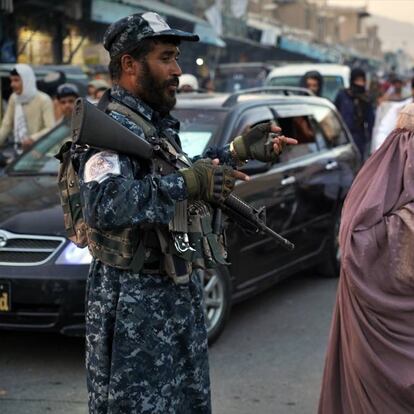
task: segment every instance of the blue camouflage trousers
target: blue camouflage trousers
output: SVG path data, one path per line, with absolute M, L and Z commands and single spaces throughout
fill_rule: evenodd
M 90 414 L 211 414 L 207 337 L 202 306 L 202 286 L 195 274 L 189 284 L 177 285 L 166 276 L 136 274 L 104 265 L 98 261 L 93 261 L 88 277 L 87 286 L 86 342 L 87 382 Z

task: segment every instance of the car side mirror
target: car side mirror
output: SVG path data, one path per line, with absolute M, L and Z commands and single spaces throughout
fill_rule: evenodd
M 272 164 L 272 163 L 269 162 L 267 163 L 255 160 L 251 160 L 246 163 L 246 164 L 239 168 L 239 170 L 248 175 L 252 175 L 266 172 L 271 168 Z

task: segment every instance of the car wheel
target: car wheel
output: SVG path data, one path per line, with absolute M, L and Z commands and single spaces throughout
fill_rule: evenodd
M 340 212 L 335 215 L 334 223 L 332 227 L 331 234 L 329 238 L 326 253 L 324 256 L 324 261 L 320 265 L 318 269 L 320 274 L 325 277 L 335 278 L 339 277 L 341 261 L 341 253 L 339 245 L 339 239 L 340 217 Z
M 210 345 L 216 341 L 222 332 L 228 319 L 231 308 L 231 281 L 229 271 L 225 268 L 218 268 L 214 269 L 210 269 L 200 272 L 203 284 L 203 301 L 208 336 L 208 340 Z

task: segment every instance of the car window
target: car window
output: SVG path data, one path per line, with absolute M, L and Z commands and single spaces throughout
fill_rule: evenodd
M 326 147 L 330 148 L 346 144 L 349 142 L 345 131 L 340 122 L 336 113 L 330 108 L 326 106 L 318 105 L 311 105 L 310 107 L 312 114 L 314 118 L 318 124 L 323 135 L 324 140 Z
M 236 136 L 240 135 L 250 128 L 260 123 L 261 123 L 273 120 L 273 115 L 268 106 L 262 105 L 251 108 L 249 108 L 242 113 L 237 121 L 236 126 L 230 139 L 231 140 Z
M 343 78 L 340 76 L 324 76 L 323 79 L 324 83 L 323 85 L 323 89 L 322 93 L 323 97 L 327 98 L 332 101 L 334 101 L 338 92 L 342 89 L 344 88 Z
M 183 150 L 191 157 L 201 155 L 206 148 L 215 132 L 222 124 L 227 113 L 227 110 L 217 110 L 201 108 L 199 109 L 186 109 L 181 108 L 173 110 L 173 116 L 177 118 L 180 122 L 180 130 L 179 134 Z
M 59 166 L 59 162 L 55 157 L 63 143 L 71 139 L 70 128 L 67 124 L 60 124 L 41 139 L 35 143 L 29 151 L 25 153 L 12 165 L 8 171 L 8 173 L 53 174 L 57 174 Z
M 308 155 L 317 152 L 319 148 L 317 141 L 318 132 L 315 126 L 315 122 L 310 115 L 299 115 L 301 116 L 279 117 L 276 122 L 282 129 L 284 135 L 294 138 L 298 140 L 298 144 L 286 147 L 280 156 L 280 162 L 288 162 Z
M 322 96 L 332 101 L 334 100 L 337 94 L 344 86 L 342 77 L 338 75 L 326 75 L 322 77 L 324 83 L 323 85 Z M 267 82 L 271 86 L 300 86 L 300 83 L 302 76 L 296 75 L 290 76 L 277 76 L 272 78 Z

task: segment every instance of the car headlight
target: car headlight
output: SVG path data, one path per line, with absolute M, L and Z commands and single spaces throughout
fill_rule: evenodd
M 77 247 L 74 243 L 70 242 L 56 260 L 56 264 L 65 265 L 74 265 L 91 264 L 92 257 L 89 252 L 88 248 L 81 248 Z

